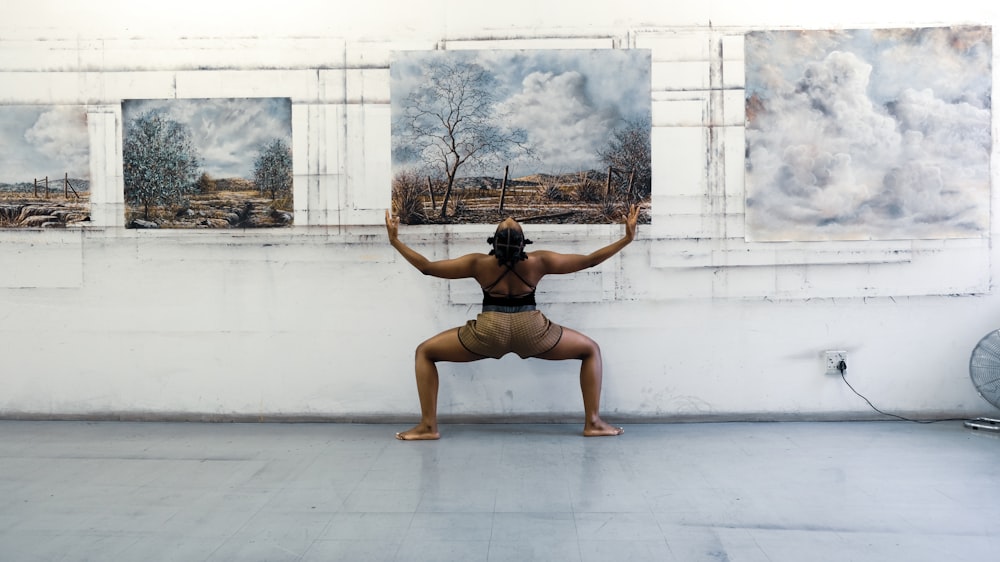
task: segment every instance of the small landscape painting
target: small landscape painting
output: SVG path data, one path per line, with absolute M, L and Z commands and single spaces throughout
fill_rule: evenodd
M 651 51 L 633 48 L 600 50 L 504 50 L 410 51 L 394 53 L 390 64 L 392 131 L 392 207 L 403 224 L 495 223 L 510 215 L 522 222 L 587 224 L 619 222 L 631 203 L 644 206 L 640 220 L 648 223 L 651 192 Z
M 991 27 L 958 26 L 936 28 L 750 32 L 746 37 L 746 239 L 757 241 L 801 241 L 977 238 L 989 236 L 992 63 Z
M 293 223 L 293 202 L 291 132 L 291 104 L 288 98 L 125 100 L 122 105 L 123 127 L 123 169 L 127 228 L 170 228 L 221 229 L 284 227 Z
M 54 228 L 77 227 L 88 224 L 90 220 L 90 168 L 89 139 L 86 108 L 82 106 L 48 106 L 26 105 L 0 107 L 0 228 Z

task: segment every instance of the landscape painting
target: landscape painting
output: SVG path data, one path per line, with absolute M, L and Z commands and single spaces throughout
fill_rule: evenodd
M 80 226 L 89 223 L 90 175 L 89 140 L 86 108 L 82 106 L 26 106 L 0 106 L 0 228 L 59 228 Z
M 648 222 L 651 191 L 651 51 L 635 49 L 580 50 L 407 51 L 394 53 L 390 64 L 392 131 L 392 207 L 403 224 L 495 223 L 510 215 L 522 222 L 586 224 L 619 222 L 631 203 L 644 206 L 640 221 Z
M 233 229 L 291 226 L 293 220 L 292 158 L 291 145 L 291 104 L 288 98 L 125 100 L 122 104 L 123 130 L 123 169 L 127 227 L 140 229 L 159 228 Z
M 754 31 L 746 35 L 746 239 L 758 241 L 784 241 L 979 238 L 988 236 L 990 199 L 992 48 L 991 27 L 962 26 L 929 28 L 822 31 Z

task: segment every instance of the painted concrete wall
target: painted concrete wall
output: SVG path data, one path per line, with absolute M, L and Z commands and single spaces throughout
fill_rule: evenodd
M 477 3 L 444 0 L 347 2 L 136 2 L 39 0 L 18 6 L 0 22 L 0 104 L 86 104 L 91 142 L 92 225 L 81 229 L 0 231 L 0 417 L 413 419 L 418 411 L 412 376 L 412 350 L 421 340 L 474 316 L 477 288 L 471 281 L 449 282 L 423 277 L 390 250 L 381 221 L 389 199 L 389 54 L 398 49 L 519 48 L 647 48 L 653 54 L 654 158 L 653 224 L 641 227 L 638 240 L 600 269 L 543 281 L 539 297 L 551 318 L 595 337 L 605 354 L 604 412 L 609 419 L 656 420 L 865 418 L 873 412 L 835 376 L 824 375 L 823 350 L 847 350 L 849 381 L 885 411 L 927 417 L 995 414 L 968 380 L 968 356 L 979 338 L 1000 326 L 1000 300 L 993 288 L 998 255 L 988 240 L 751 244 L 743 241 L 743 150 L 742 33 L 760 29 L 993 25 L 999 12 L 992 0 L 909 6 L 905 12 L 856 0 L 824 5 L 778 2 L 615 2 L 583 7 L 573 1 Z M 122 99 L 285 96 L 293 101 L 296 227 L 269 231 L 140 231 L 124 229 L 120 142 Z M 582 409 L 574 362 L 506 359 L 443 367 L 439 411 L 445 419 L 578 420 Z M 402 238 L 433 258 L 482 249 L 491 226 L 403 227 Z M 621 236 L 621 226 L 529 227 L 536 245 L 564 251 L 588 251 Z

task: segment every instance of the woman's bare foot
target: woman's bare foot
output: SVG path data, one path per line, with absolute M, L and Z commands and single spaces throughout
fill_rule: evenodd
M 436 428 L 427 424 L 421 423 L 406 431 L 396 433 L 395 437 L 400 440 L 436 440 L 440 438 L 440 435 Z
M 583 434 L 588 437 L 601 436 L 615 436 L 620 435 L 624 432 L 624 428 L 612 426 L 599 419 L 597 421 L 586 423 Z

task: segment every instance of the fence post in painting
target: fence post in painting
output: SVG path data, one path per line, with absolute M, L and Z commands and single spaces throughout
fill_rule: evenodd
M 34 178 L 34 188 L 33 195 L 36 199 L 38 195 L 38 182 L 37 178 Z
M 610 199 L 611 192 L 612 176 L 614 169 L 613 167 L 609 166 L 608 169 L 606 186 L 605 195 L 605 203 Z
M 49 197 L 49 185 L 48 176 L 46 176 L 45 179 L 45 198 L 48 199 Z
M 501 190 L 499 207 L 499 211 L 502 213 L 504 208 L 506 192 L 508 179 L 509 165 L 505 166 L 505 170 L 503 178 L 501 185 Z
M 428 175 L 427 177 L 427 186 L 431 201 L 432 205 L 432 210 L 436 210 L 436 204 L 433 191 L 431 179 Z
M 72 191 L 78 200 L 80 197 L 76 191 L 71 185 L 68 178 L 68 171 L 64 177 L 64 198 L 68 198 L 68 191 Z

